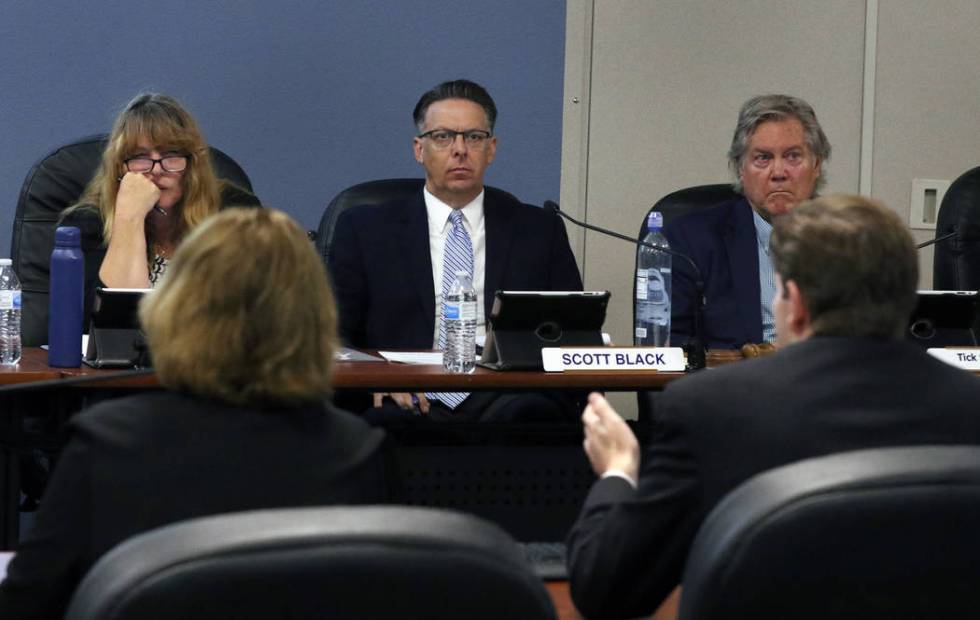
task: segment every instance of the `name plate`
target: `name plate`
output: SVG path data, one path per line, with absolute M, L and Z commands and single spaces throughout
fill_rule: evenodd
M 927 352 L 938 359 L 952 365 L 965 370 L 980 371 L 980 348 L 929 348 Z
M 628 371 L 685 371 L 686 363 L 683 350 L 678 347 L 661 348 L 645 347 L 601 347 L 561 348 L 547 347 L 541 349 L 544 370 L 550 372 L 576 371 L 588 370 L 592 371 L 603 370 Z

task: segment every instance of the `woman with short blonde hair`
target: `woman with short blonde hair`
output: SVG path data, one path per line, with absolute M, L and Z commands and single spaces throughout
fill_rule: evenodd
M 303 230 L 284 213 L 272 210 L 230 209 L 216 216 L 189 235 L 186 249 L 176 255 L 164 283 L 142 301 L 140 313 L 159 381 L 168 387 L 236 403 L 263 402 L 295 403 L 326 398 L 330 392 L 330 374 L 337 343 L 335 302 L 322 264 Z
M 0 586 L 0 618 L 61 617 L 77 582 L 100 556 L 130 536 L 170 523 L 212 514 L 280 507 L 389 502 L 389 455 L 382 431 L 328 403 L 332 360 L 336 346 L 336 311 L 323 265 L 302 229 L 282 212 L 259 209 L 229 209 L 206 220 L 179 247 L 167 276 L 141 303 L 141 315 L 163 389 L 99 403 L 72 418 L 70 440 L 56 467 L 31 531 L 22 541 Z

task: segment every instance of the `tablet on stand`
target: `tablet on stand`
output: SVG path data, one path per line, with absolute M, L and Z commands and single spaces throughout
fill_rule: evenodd
M 497 291 L 488 321 L 486 343 L 479 365 L 496 370 L 542 370 L 541 348 L 548 347 L 603 346 L 602 329 L 610 296 L 609 291 Z

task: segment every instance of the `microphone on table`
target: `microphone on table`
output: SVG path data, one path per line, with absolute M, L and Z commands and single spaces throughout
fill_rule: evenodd
M 704 292 L 703 278 L 700 270 L 691 257 L 681 252 L 672 249 L 659 247 L 614 231 L 580 221 L 562 211 L 557 203 L 547 199 L 544 203 L 544 208 L 580 227 L 607 235 L 635 245 L 651 248 L 681 258 L 690 265 L 694 273 L 695 299 L 693 315 L 694 332 L 684 348 L 687 356 L 689 370 L 699 370 L 706 367 L 706 348 L 704 342 L 704 337 L 702 317 L 706 303 Z
M 921 249 L 941 242 L 954 237 L 958 234 L 956 230 L 916 245 L 916 250 Z

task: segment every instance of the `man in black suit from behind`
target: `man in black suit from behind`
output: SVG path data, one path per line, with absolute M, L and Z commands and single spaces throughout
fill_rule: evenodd
M 495 102 L 483 87 L 466 79 L 442 83 L 423 94 L 412 113 L 417 131 L 412 143 L 415 159 L 426 170 L 425 186 L 408 201 L 356 207 L 343 213 L 337 222 L 329 265 L 339 307 L 341 337 L 349 346 L 372 349 L 438 349 L 446 242 L 454 232 L 453 215 L 461 213 L 461 225 L 472 252 L 473 283 L 478 296 L 477 335 L 482 336 L 496 290 L 582 290 L 582 282 L 562 221 L 552 213 L 522 203 L 506 192 L 484 187 L 484 173 L 496 155 L 497 139 L 493 132 L 497 114 Z M 575 417 L 578 408 L 562 402 L 562 395 L 521 394 L 474 393 L 451 407 L 434 395 L 397 393 L 374 395 L 375 419 L 387 420 L 414 413 L 435 419 L 472 421 L 561 418 L 567 409 L 568 420 Z
M 980 420 L 973 405 L 980 400 L 980 378 L 936 360 L 902 338 L 916 300 L 917 259 L 912 239 L 899 217 L 878 202 L 856 196 L 831 196 L 804 203 L 786 215 L 775 218 L 770 247 L 777 276 L 777 291 L 773 301 L 779 350 L 772 356 L 704 372 L 672 383 L 657 404 L 654 434 L 641 459 L 639 444 L 623 421 L 602 397 L 593 393 L 582 416 L 586 434 L 585 449 L 600 480 L 593 485 L 568 539 L 568 563 L 572 596 L 577 606 L 588 618 L 626 618 L 650 613 L 680 581 L 688 549 L 703 519 L 723 496 L 751 476 L 777 466 L 825 454 L 865 448 L 921 444 L 980 443 Z

